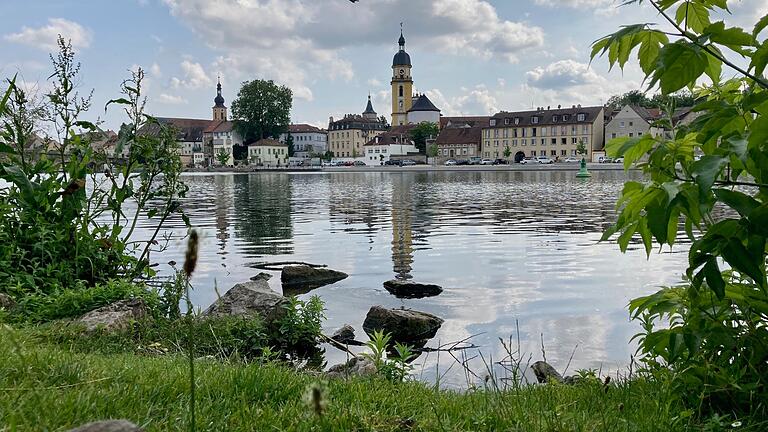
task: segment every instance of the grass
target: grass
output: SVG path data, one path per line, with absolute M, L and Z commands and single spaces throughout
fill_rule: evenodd
M 257 364 L 199 359 L 195 361 L 197 396 L 196 430 L 201 431 L 310 431 L 332 430 L 347 431 L 434 431 L 482 430 L 557 431 L 642 431 L 681 430 L 673 416 L 679 412 L 659 385 L 641 380 L 605 387 L 597 380 L 573 386 L 551 385 L 532 387 L 504 393 L 482 390 L 463 393 L 441 391 L 417 382 L 393 383 L 379 378 L 324 382 L 319 377 L 295 371 L 275 363 Z M 126 418 L 152 431 L 188 430 L 189 365 L 183 355 L 146 356 L 129 353 L 105 354 L 84 352 L 41 340 L 33 331 L 0 330 L 0 431 L 61 431 L 97 419 Z M 319 401 L 306 403 L 307 390 Z M 324 407 L 320 415 L 317 407 Z

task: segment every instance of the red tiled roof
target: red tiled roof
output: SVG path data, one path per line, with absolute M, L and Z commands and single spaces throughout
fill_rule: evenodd
M 475 126 L 488 127 L 489 125 L 490 116 L 460 116 L 458 117 L 440 117 L 440 130 L 450 125 L 452 126 L 456 126 L 460 124 L 468 124 L 471 126 Z
M 439 146 L 441 145 L 456 144 L 473 144 L 480 145 L 482 137 L 482 126 L 476 127 L 449 127 L 442 130 L 438 136 L 435 143 Z
M 409 124 L 407 125 L 401 125 L 393 127 L 388 131 L 372 139 L 365 144 L 366 146 L 400 144 L 411 144 L 412 140 L 410 134 L 411 130 L 419 125 Z
M 262 146 L 283 147 L 287 147 L 287 144 L 280 143 L 280 142 L 274 139 L 270 138 L 265 138 L 249 145 L 252 146 Z
M 291 124 L 288 128 L 290 133 L 308 133 L 313 132 L 320 133 L 325 132 L 324 130 L 314 126 L 307 124 Z

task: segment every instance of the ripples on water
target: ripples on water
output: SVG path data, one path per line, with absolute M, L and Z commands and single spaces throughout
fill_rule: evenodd
M 446 321 L 430 346 L 480 334 L 473 339 L 487 357 L 502 358 L 502 350 L 498 340 L 520 332 L 523 351 L 540 358 L 542 334 L 548 360 L 562 371 L 576 347 L 570 371 L 581 368 L 615 370 L 628 364 L 633 348 L 627 343 L 640 326 L 629 322 L 626 306 L 630 298 L 653 292 L 658 286 L 677 282 L 686 262 L 682 247 L 646 258 L 639 244 L 623 255 L 616 244 L 596 242 L 615 217 L 614 204 L 627 177 L 619 171 L 596 172 L 590 181 L 575 180 L 573 172 L 528 171 L 518 172 L 343 173 L 185 175 L 190 190 L 184 204 L 192 222 L 204 235 L 195 281 L 194 302 L 203 309 L 216 299 L 215 286 L 220 292 L 255 275 L 258 263 L 292 260 L 319 263 L 351 274 L 347 280 L 312 291 L 326 302 L 328 319 L 325 326 L 329 333 L 346 322 L 356 327 L 358 339 L 364 339 L 361 327 L 369 306 L 408 307 L 436 314 Z M 397 300 L 383 289 L 382 282 L 396 277 L 440 284 L 446 291 L 438 297 L 415 300 Z M 179 219 L 171 222 L 176 239 L 156 262 L 182 261 L 184 228 Z M 426 380 L 434 380 L 438 366 L 435 355 L 416 360 L 417 372 Z M 448 386 L 466 386 L 458 364 L 441 381 Z M 344 361 L 344 354 L 328 349 L 328 363 Z M 441 356 L 440 375 L 454 362 Z M 281 292 L 277 273 L 271 287 Z M 482 371 L 481 362 L 473 367 Z

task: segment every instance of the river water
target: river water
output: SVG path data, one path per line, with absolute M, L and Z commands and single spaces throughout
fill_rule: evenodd
M 598 243 L 601 233 L 615 219 L 614 204 L 628 175 L 620 171 L 595 171 L 591 180 L 574 179 L 574 172 L 556 171 L 492 172 L 458 172 L 191 174 L 183 177 L 191 189 L 183 203 L 194 225 L 203 234 L 198 267 L 193 280 L 195 306 L 205 308 L 216 299 L 216 288 L 220 293 L 260 272 L 254 265 L 282 261 L 304 261 L 349 273 L 349 278 L 301 296 L 318 295 L 325 301 L 328 318 L 324 326 L 328 335 L 346 322 L 355 327 L 358 339 L 366 340 L 361 325 L 370 306 L 406 307 L 438 315 L 446 321 L 429 346 L 433 347 L 475 335 L 470 341 L 480 348 L 465 351 L 467 358 L 483 354 L 470 362 L 470 368 L 482 379 L 486 363 L 505 357 L 499 338 L 519 340 L 524 359 L 541 360 L 543 345 L 547 360 L 562 372 L 571 358 L 569 372 L 584 368 L 602 369 L 603 373 L 626 369 L 635 348 L 628 340 L 641 328 L 629 320 L 627 301 L 678 281 L 687 261 L 684 246 L 654 254 L 648 260 L 638 244 L 622 255 L 614 242 Z M 415 377 L 450 387 L 467 387 L 466 372 L 449 354 L 431 354 L 415 360 Z M 381 284 L 396 277 L 441 285 L 446 291 L 435 298 L 397 300 Z M 171 223 L 175 237 L 167 251 L 153 257 L 165 273 L 168 261 L 183 262 L 185 228 L 179 219 Z M 329 347 L 326 356 L 330 365 L 344 360 L 346 354 Z M 280 293 L 279 273 L 274 273 L 271 287 Z

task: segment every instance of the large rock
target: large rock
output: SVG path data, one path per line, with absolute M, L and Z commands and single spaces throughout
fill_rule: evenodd
M 376 330 L 380 330 L 390 334 L 392 338 L 392 342 L 398 342 L 421 346 L 428 340 L 435 336 L 436 333 L 444 321 L 439 317 L 426 313 L 413 310 L 401 309 L 387 309 L 381 306 L 374 306 L 369 311 L 363 324 L 363 329 L 368 335 L 372 335 Z
M 418 283 L 410 281 L 396 280 L 391 280 L 383 283 L 385 289 L 396 297 L 399 298 L 421 298 L 440 295 L 443 291 L 443 290 L 439 285 Z
M 142 432 L 143 430 L 136 425 L 126 420 L 112 420 L 110 421 L 102 421 L 90 423 L 71 430 L 68 432 Z
M 106 331 L 116 331 L 125 330 L 129 328 L 133 322 L 140 321 L 148 317 L 148 307 L 142 298 L 133 298 L 119 301 L 94 310 L 82 316 L 77 322 L 85 326 L 88 331 L 93 331 L 97 329 L 102 329 Z
M 9 295 L 2 293 L 0 293 L 0 309 L 4 309 L 9 310 L 15 307 L 16 303 Z
M 531 367 L 539 383 L 544 383 L 555 382 L 562 383 L 565 381 L 561 374 L 553 367 L 544 361 L 536 361 Z
M 254 281 L 238 284 L 234 286 L 203 312 L 203 316 L 258 316 L 267 323 L 273 322 L 283 317 L 287 313 L 286 308 L 289 304 L 289 300 L 281 295 L 271 290 L 266 280 L 260 279 Z
M 346 273 L 325 268 L 321 268 L 304 265 L 285 266 L 281 273 L 281 280 L 284 292 L 289 292 L 292 294 L 302 294 L 319 287 L 337 282 L 348 277 Z
M 355 357 L 344 363 L 333 366 L 325 373 L 330 378 L 339 378 L 362 377 L 375 375 L 378 371 L 376 366 L 373 361 L 365 357 Z

